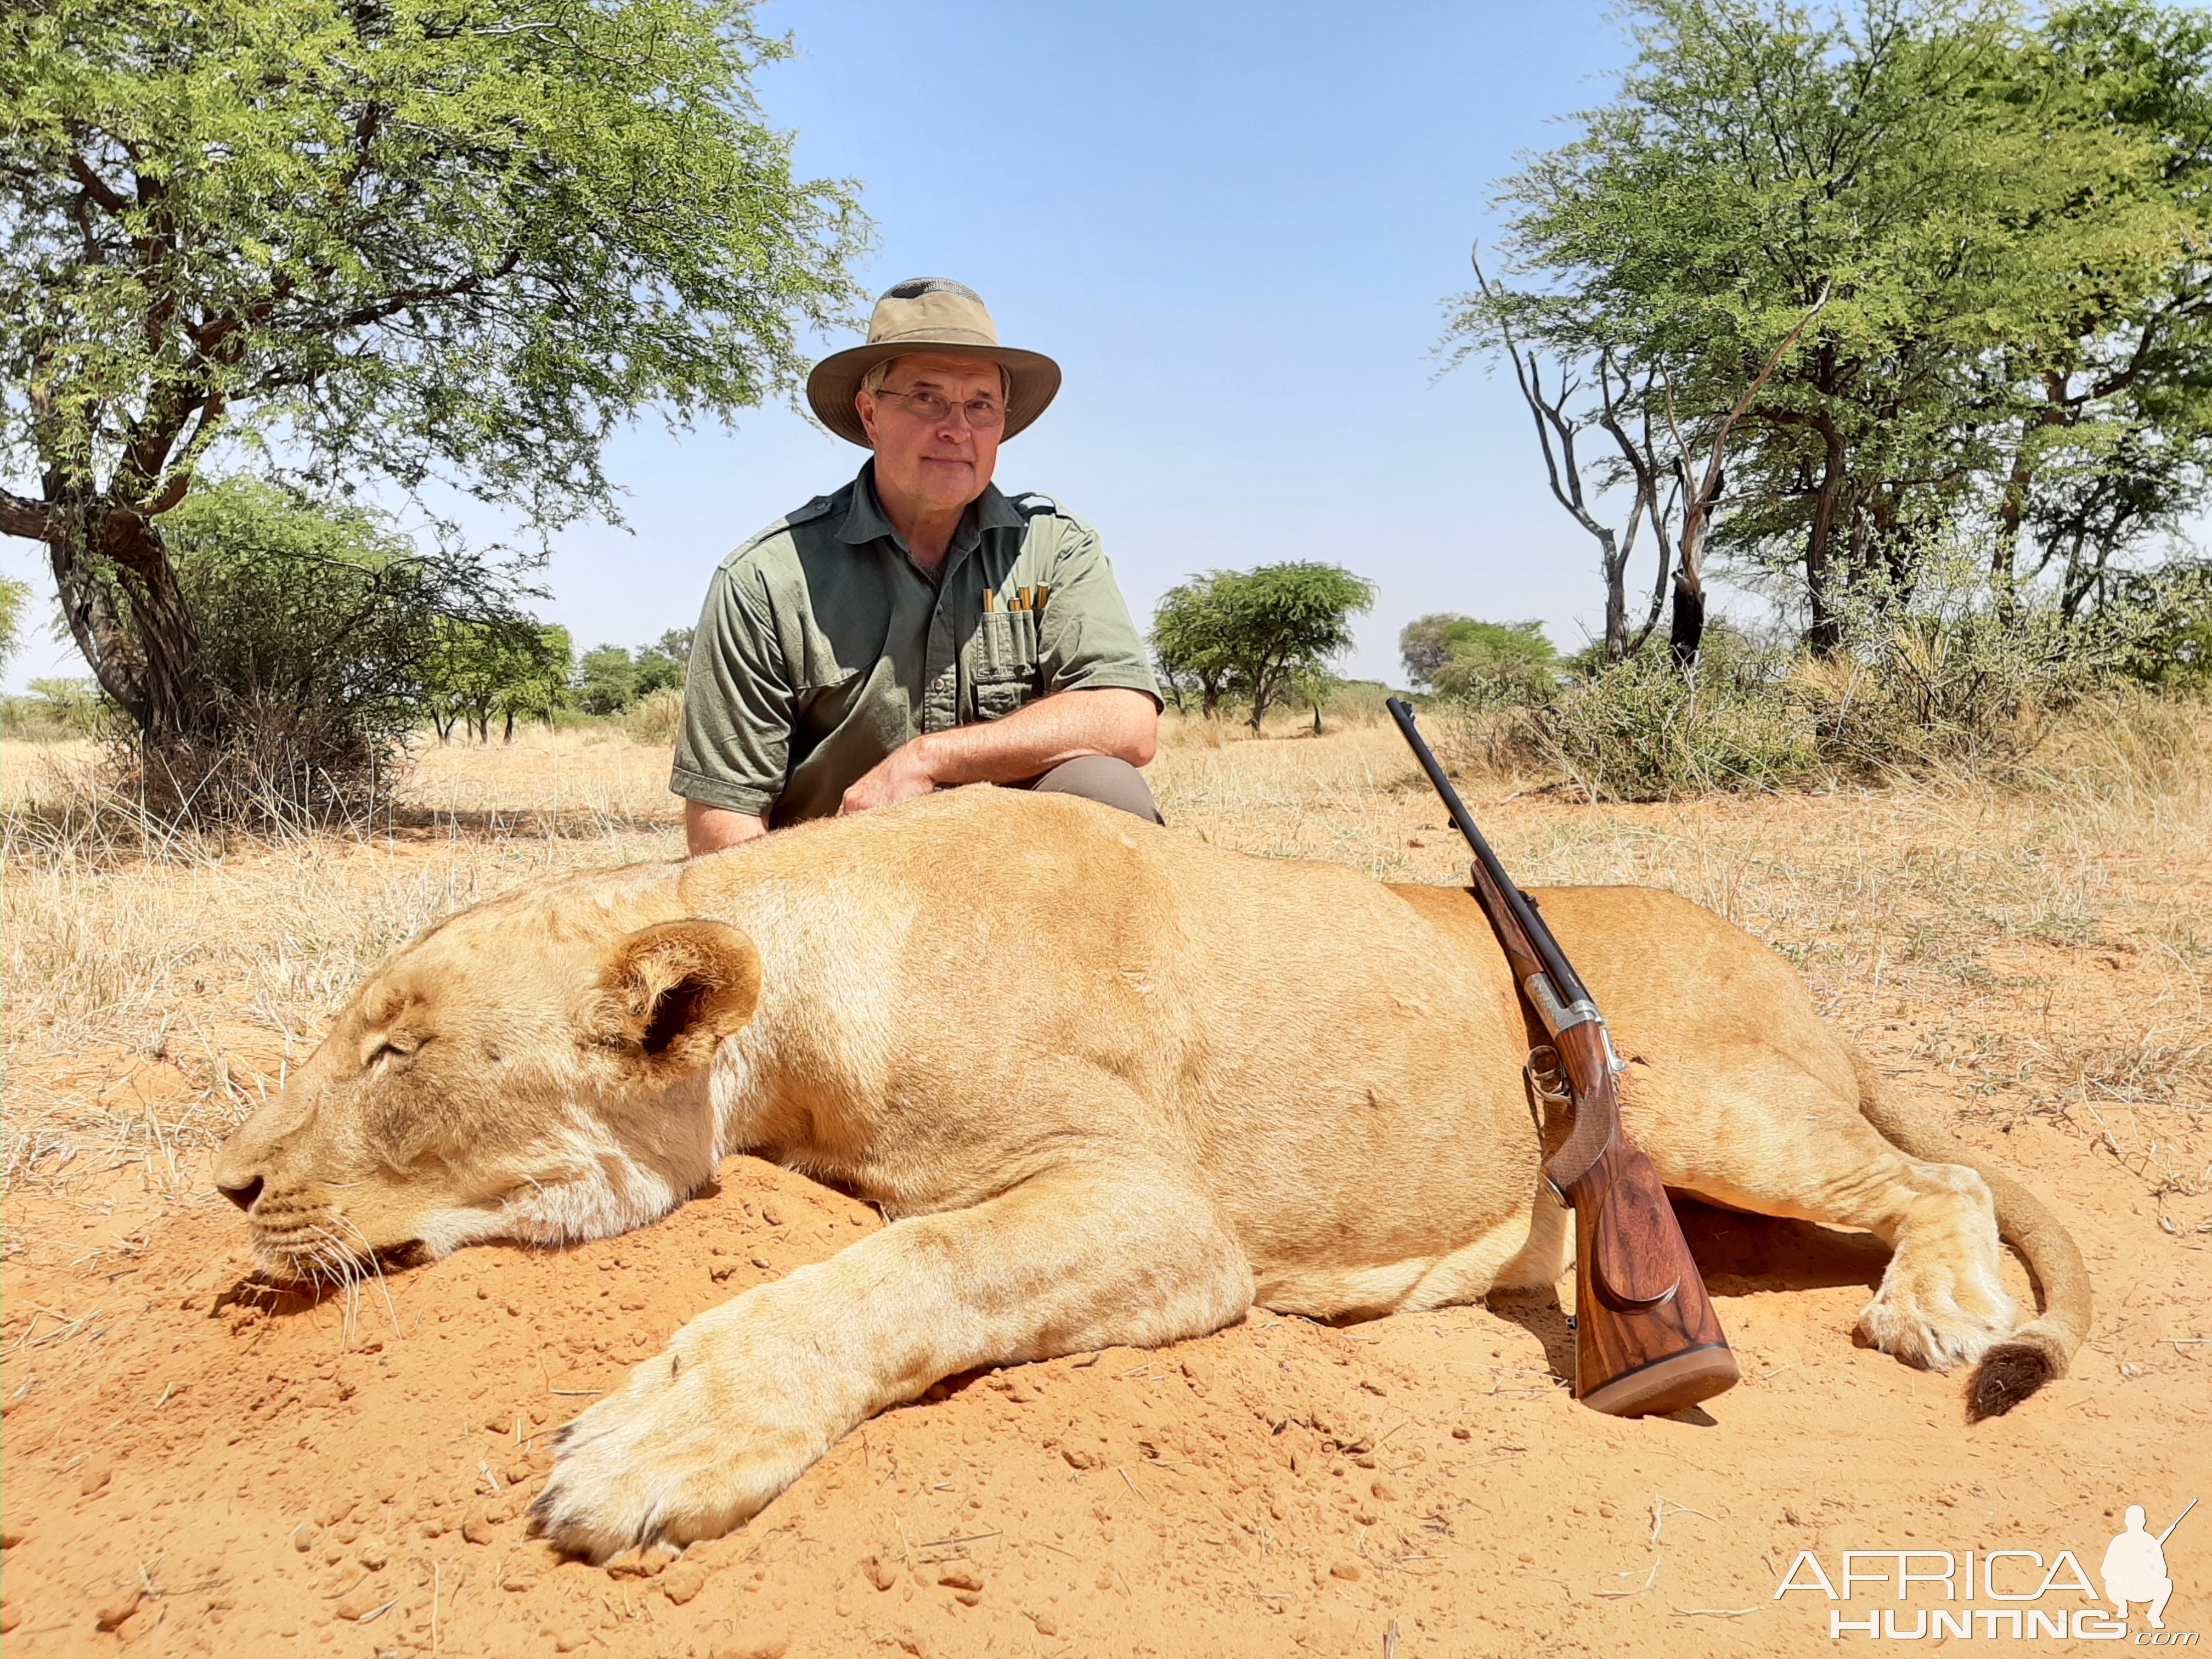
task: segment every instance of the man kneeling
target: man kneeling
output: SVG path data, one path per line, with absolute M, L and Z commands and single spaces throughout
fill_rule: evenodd
M 1041 416 L 1060 384 L 1058 365 L 1039 354 L 1003 347 L 980 297 L 958 283 L 923 278 L 895 285 L 876 305 L 866 344 L 825 358 L 809 377 L 809 403 L 830 429 L 875 452 L 852 483 L 770 526 L 723 562 L 712 583 L 693 646 L 671 789 L 685 799 L 687 840 L 695 856 L 739 843 L 794 822 L 894 804 L 948 785 L 988 781 L 1085 795 L 1158 823 L 1158 808 L 1139 771 L 1155 755 L 1160 699 L 1143 647 L 1094 532 L 1041 496 L 1007 497 L 991 484 L 999 445 Z

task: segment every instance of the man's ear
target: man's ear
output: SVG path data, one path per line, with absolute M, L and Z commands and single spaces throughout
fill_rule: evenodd
M 743 1029 L 759 1001 L 763 970 L 758 951 L 743 931 L 725 923 L 699 918 L 652 925 L 618 940 L 600 972 L 598 1004 L 592 1022 L 595 1040 L 638 1056 L 656 1069 L 680 1074 L 702 1069 L 710 1062 L 720 1040 Z

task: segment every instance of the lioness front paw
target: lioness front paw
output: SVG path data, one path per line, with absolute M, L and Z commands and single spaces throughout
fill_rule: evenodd
M 561 1551 L 601 1563 L 629 1548 L 660 1543 L 680 1545 L 720 1536 L 749 1519 L 788 1486 L 825 1451 L 835 1430 L 808 1420 L 805 1402 L 779 1391 L 775 1376 L 759 1375 L 734 1331 L 698 1335 L 680 1332 L 669 1352 L 635 1366 L 623 1389 L 592 1405 L 559 1432 L 554 1470 L 532 1510 L 535 1528 Z

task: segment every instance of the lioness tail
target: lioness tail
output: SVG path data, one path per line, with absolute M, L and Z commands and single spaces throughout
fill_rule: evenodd
M 1970 1422 L 2005 1413 L 2051 1380 L 2063 1376 L 2088 1329 L 2093 1305 L 2089 1279 L 2078 1248 L 2063 1226 L 2045 1205 L 2012 1176 L 1984 1162 L 1964 1146 L 1925 1109 L 1905 1102 L 1884 1087 L 1863 1057 L 1855 1054 L 1862 1114 L 1881 1134 L 1909 1155 L 1931 1162 L 1966 1166 L 1981 1176 L 1992 1194 L 1998 1234 L 2024 1257 L 2043 1294 L 2043 1313 L 1984 1353 L 1969 1381 L 1966 1410 Z

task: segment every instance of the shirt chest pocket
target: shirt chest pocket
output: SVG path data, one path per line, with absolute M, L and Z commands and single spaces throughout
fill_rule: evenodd
M 995 720 L 1016 711 L 1037 697 L 1042 683 L 1036 612 L 1026 611 L 984 612 L 975 643 L 971 685 L 971 718 L 980 721 Z

